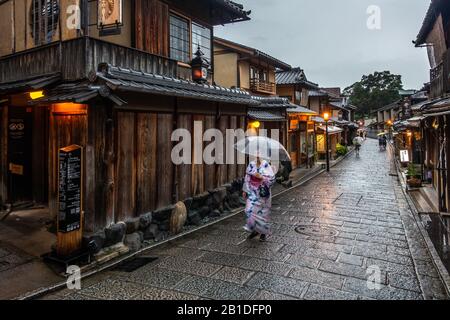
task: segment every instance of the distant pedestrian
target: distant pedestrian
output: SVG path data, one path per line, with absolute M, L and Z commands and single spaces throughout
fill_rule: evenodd
M 382 151 L 386 150 L 387 144 L 387 139 L 385 135 L 381 135 L 380 137 L 379 135 L 379 145 L 380 151 Z
M 243 191 L 243 195 L 246 200 L 246 205 L 245 212 L 247 220 L 246 224 L 244 228 L 247 232 L 251 233 L 248 239 L 252 239 L 259 235 L 261 243 L 265 241 L 270 232 L 270 227 L 269 222 L 271 206 L 271 188 L 275 181 L 275 175 L 271 166 L 267 161 L 257 158 L 257 160 L 250 163 L 247 169 Z
M 358 158 L 360 154 L 360 150 L 362 145 L 364 141 L 364 139 L 360 136 L 353 138 L 353 143 L 355 147 L 356 155 Z

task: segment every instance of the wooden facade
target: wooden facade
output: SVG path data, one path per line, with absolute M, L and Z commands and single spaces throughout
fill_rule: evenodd
M 69 32 L 63 23 L 56 24 L 54 35 L 44 43 L 38 43 L 27 37 L 29 25 L 25 23 L 32 0 L 0 0 L 0 17 L 11 17 L 14 25 L 22 25 L 23 29 L 11 29 L 1 20 L 0 25 L 10 38 L 0 46 L 0 205 L 23 201 L 48 205 L 50 216 L 56 218 L 58 211 L 58 155 L 60 148 L 75 145 L 83 147 L 82 196 L 82 230 L 67 234 L 58 233 L 58 253 L 66 255 L 79 249 L 82 233 L 100 230 L 114 223 L 127 220 L 217 188 L 245 175 L 245 165 L 217 163 L 213 164 L 173 164 L 171 156 L 174 145 L 171 132 L 182 127 L 200 136 L 208 129 L 216 128 L 225 133 L 227 129 L 246 128 L 248 105 L 253 103 L 250 97 L 237 92 L 214 87 L 206 88 L 188 82 L 179 90 L 179 77 L 189 79 L 191 75 L 190 65 L 171 58 L 169 16 L 175 14 L 210 29 L 215 25 L 248 19 L 247 13 L 237 6 L 226 1 L 170 1 L 148 0 L 124 1 L 124 22 L 116 34 L 105 35 L 93 25 L 97 1 L 81 1 L 83 22 L 78 30 Z M 105 64 L 129 70 L 130 74 L 154 79 L 158 85 L 173 85 L 164 91 L 118 90 L 111 84 L 102 83 L 98 77 L 99 66 Z M 8 127 L 12 121 L 25 121 L 27 143 L 13 148 Z M 43 91 L 44 100 L 36 102 L 29 96 L 32 91 Z M 79 1 L 64 0 L 58 1 L 62 13 L 67 5 Z M 20 165 L 15 165 L 13 156 L 24 151 Z M 15 197 L 14 186 L 24 190 L 20 199 Z M 198 131 L 193 130 L 195 123 L 201 123 L 202 129 Z M 200 151 L 194 148 L 191 156 L 196 157 Z M 149 87 L 144 78 L 142 88 Z M 72 88 L 69 94 L 65 94 L 67 86 Z M 193 50 L 191 38 L 188 49 Z M 191 95 L 185 98 L 186 92 L 191 90 Z

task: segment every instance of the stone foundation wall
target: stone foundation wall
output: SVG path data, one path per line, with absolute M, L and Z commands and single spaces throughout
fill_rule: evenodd
M 241 197 L 243 183 L 243 179 L 239 179 L 216 189 L 206 192 L 173 205 L 153 211 L 132 219 L 114 224 L 101 231 L 83 236 L 83 247 L 95 255 L 104 249 L 122 242 L 132 251 L 137 251 L 147 244 L 153 242 L 159 242 L 172 236 L 183 232 L 186 228 L 198 226 L 204 224 L 208 220 L 223 216 L 242 206 Z

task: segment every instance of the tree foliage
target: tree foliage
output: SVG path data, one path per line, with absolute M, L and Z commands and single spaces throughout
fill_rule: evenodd
M 344 91 L 345 95 L 349 96 L 349 102 L 359 108 L 358 111 L 361 115 L 369 115 L 371 112 L 384 106 L 392 103 L 400 99 L 399 90 L 403 90 L 401 75 L 390 74 L 390 71 L 385 71 L 381 72 L 376 72 L 372 74 L 363 76 L 361 80 L 348 87 Z

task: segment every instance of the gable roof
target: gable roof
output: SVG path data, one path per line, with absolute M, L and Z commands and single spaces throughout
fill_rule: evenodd
M 400 103 L 401 103 L 402 100 L 398 100 L 392 103 L 382 107 L 376 110 L 374 110 L 374 112 L 378 112 L 390 110 L 390 109 L 394 109 L 398 108 Z
M 294 84 L 302 85 L 308 88 L 314 89 L 318 89 L 318 84 L 308 81 L 305 74 L 303 69 L 296 67 L 298 68 L 293 68 L 290 70 L 284 71 L 280 71 L 276 72 L 276 84 L 279 85 L 296 85 Z
M 77 102 L 87 101 L 100 95 L 112 99 L 121 104 L 127 103 L 111 93 L 129 92 L 158 95 L 219 102 L 252 106 L 257 106 L 262 103 L 253 99 L 248 92 L 238 89 L 231 89 L 213 85 L 205 84 L 204 85 L 185 80 L 118 67 L 105 63 L 101 63 L 98 67 L 98 71 L 89 76 L 91 83 L 85 84 L 81 83 L 69 84 L 62 84 L 50 90 L 43 98 L 35 100 L 35 103 L 44 102 L 70 101 Z
M 436 21 L 439 15 L 446 0 L 432 0 L 423 22 L 422 26 L 416 39 L 414 42 L 415 46 L 418 47 L 426 43 L 426 39 L 433 28 Z
M 215 43 L 225 47 L 230 50 L 251 56 L 251 57 L 261 59 L 277 68 L 284 70 L 291 70 L 292 66 L 276 58 L 257 49 L 225 39 L 217 37 L 214 37 L 214 41 Z
M 341 88 L 337 87 L 333 88 L 322 88 L 320 89 L 328 93 L 330 97 L 334 97 L 339 98 L 341 95 Z
M 249 16 L 251 13 L 251 11 L 245 11 L 243 5 L 230 0 L 209 0 L 214 4 L 222 8 L 224 12 L 218 11 L 213 11 L 217 16 L 214 15 L 216 20 L 216 24 L 230 23 L 250 20 Z

